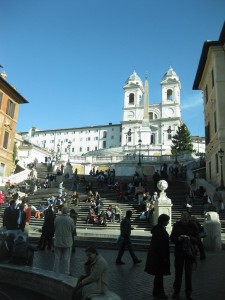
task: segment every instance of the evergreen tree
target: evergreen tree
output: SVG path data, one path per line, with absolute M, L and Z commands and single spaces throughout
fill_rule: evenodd
M 184 124 L 182 124 L 182 125 L 178 127 L 178 129 L 176 133 L 173 137 L 172 139 L 171 152 L 173 155 L 177 155 L 186 152 L 186 153 L 189 152 L 189 153 L 194 152 L 190 133 L 186 125 Z

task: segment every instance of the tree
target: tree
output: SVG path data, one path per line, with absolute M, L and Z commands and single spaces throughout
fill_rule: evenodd
M 189 131 L 186 125 L 184 124 L 182 124 L 182 125 L 178 127 L 178 129 L 176 133 L 173 137 L 172 139 L 171 152 L 173 155 L 177 155 L 186 152 L 186 153 L 190 153 L 194 152 L 193 147 L 191 136 Z
M 14 143 L 13 154 L 13 162 L 15 163 L 17 156 L 18 152 L 16 143 Z

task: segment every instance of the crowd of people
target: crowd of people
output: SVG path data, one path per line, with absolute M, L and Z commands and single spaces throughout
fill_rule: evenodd
M 71 276 L 70 265 L 71 253 L 75 251 L 76 226 L 78 214 L 75 208 L 79 205 L 81 200 L 77 189 L 77 176 L 71 188 L 73 194 L 69 195 L 63 189 L 63 185 L 59 187 L 58 195 L 52 195 L 46 199 L 46 204 L 40 203 L 37 207 L 29 206 L 27 199 L 21 199 L 17 192 L 9 193 L 10 201 L 3 214 L 3 226 L 8 233 L 0 245 L 0 261 L 7 261 L 17 264 L 24 264 L 32 266 L 34 251 L 39 250 L 54 250 L 54 262 L 53 271 L 57 273 L 62 272 Z M 127 248 L 134 264 L 138 264 L 142 262 L 136 255 L 133 249 L 131 238 L 132 228 L 131 224 L 132 210 L 127 210 L 124 217 L 119 204 L 114 205 L 110 204 L 105 208 L 99 191 L 104 187 L 116 192 L 119 202 L 135 201 L 139 204 L 140 215 L 149 221 L 154 211 L 154 207 L 158 197 L 156 180 L 168 178 L 169 174 L 176 177 L 180 173 L 174 168 L 168 168 L 165 163 L 159 172 L 156 172 L 153 176 L 155 192 L 150 194 L 147 176 L 141 177 L 136 171 L 130 183 L 119 182 L 115 181 L 115 172 L 111 171 L 103 172 L 92 170 L 91 176 L 96 176 L 97 184 L 97 191 L 93 189 L 92 183 L 88 182 L 85 187 L 86 195 L 85 203 L 88 211 L 86 220 L 86 224 L 94 224 L 105 227 L 109 223 L 118 221 L 120 225 L 120 234 L 118 238 L 118 253 L 115 261 L 117 265 L 124 265 L 122 258 Z M 181 220 L 175 223 L 170 236 L 166 231 L 166 227 L 169 221 L 169 216 L 163 214 L 159 216 L 157 225 L 152 228 L 152 237 L 144 269 L 147 273 L 154 276 L 154 281 L 152 293 L 155 299 L 169 299 L 164 290 L 163 277 L 171 274 L 169 242 L 175 243 L 175 276 L 173 286 L 174 292 L 172 297 L 178 300 L 181 288 L 183 269 L 185 274 L 185 291 L 187 299 L 191 299 L 192 289 L 192 270 L 199 252 L 200 258 L 205 260 L 206 256 L 202 242 L 202 227 L 196 219 L 190 215 L 190 209 L 181 214 Z M 74 291 L 73 299 L 86 299 L 93 294 L 104 294 L 108 288 L 108 268 L 107 261 L 98 252 L 96 248 L 90 247 L 85 250 L 87 260 L 84 265 L 86 274 L 81 276 Z M 36 218 L 44 218 L 40 239 L 37 249 L 28 243 L 30 218 L 33 213 Z M 199 191 L 195 194 L 191 185 L 188 197 L 193 198 L 201 194 L 203 200 L 207 191 Z M 54 176 L 45 179 L 46 189 L 54 186 Z M 6 198 L 5 194 L 0 190 L 0 211 Z M 60 270 L 61 261 L 65 270 Z M 204 206 L 205 212 L 208 207 Z

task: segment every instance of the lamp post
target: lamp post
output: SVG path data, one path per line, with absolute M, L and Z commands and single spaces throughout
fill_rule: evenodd
M 138 140 L 139 150 L 139 157 L 138 166 L 141 166 L 141 146 L 142 140 L 140 139 Z
M 68 162 L 70 162 L 70 156 L 71 146 L 72 142 L 70 141 L 69 140 L 67 148 L 68 150 Z
M 225 189 L 224 185 L 223 174 L 223 168 L 222 161 L 223 163 L 224 149 L 223 151 L 221 147 L 220 150 L 218 152 L 220 160 L 221 172 L 221 179 L 220 190 L 224 190 Z

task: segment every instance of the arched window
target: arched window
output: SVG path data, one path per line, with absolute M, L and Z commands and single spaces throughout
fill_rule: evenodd
M 173 99 L 173 95 L 172 90 L 168 89 L 170 90 L 167 90 L 167 100 L 168 100 L 172 101 Z
M 134 104 L 134 94 L 132 93 L 130 94 L 129 95 L 129 104 Z

